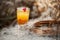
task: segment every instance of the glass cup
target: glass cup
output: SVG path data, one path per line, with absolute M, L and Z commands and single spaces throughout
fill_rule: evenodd
M 29 21 L 29 17 L 30 9 L 27 7 L 18 7 L 17 10 L 17 20 L 18 24 L 23 24 L 27 23 L 28 19 Z

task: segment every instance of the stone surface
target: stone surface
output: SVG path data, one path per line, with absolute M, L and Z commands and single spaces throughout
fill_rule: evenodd
M 0 33 L 0 40 L 56 40 L 57 39 L 56 36 L 48 37 L 47 35 L 45 36 L 39 36 L 35 34 L 28 32 L 30 31 L 25 29 L 27 26 L 27 28 L 31 28 L 31 27 L 35 22 L 40 21 L 36 19 L 32 20 L 34 19 L 30 20 L 27 24 L 21 25 L 16 24 L 13 28 L 13 26 L 11 24 L 9 28 L 3 28 Z M 24 27 L 25 27 L 25 28 L 24 29 Z

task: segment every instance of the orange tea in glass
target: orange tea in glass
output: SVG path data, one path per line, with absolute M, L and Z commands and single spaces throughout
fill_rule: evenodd
M 27 23 L 27 22 L 29 19 L 29 15 L 30 9 L 26 7 L 20 7 L 18 8 L 17 9 L 17 20 L 18 24 L 23 24 Z

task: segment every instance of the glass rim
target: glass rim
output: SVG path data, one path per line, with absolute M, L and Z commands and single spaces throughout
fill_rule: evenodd
M 17 10 L 23 10 L 21 9 L 26 8 L 27 10 L 31 10 L 30 9 L 29 7 L 18 7 Z

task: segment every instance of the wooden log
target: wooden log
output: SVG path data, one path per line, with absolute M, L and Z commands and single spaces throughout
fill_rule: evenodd
M 48 28 L 45 30 L 43 30 L 34 28 L 30 30 L 32 31 L 30 32 L 32 32 L 38 35 L 46 35 L 50 36 L 57 35 L 59 34 L 60 36 L 60 31 L 56 30 L 53 30 L 51 27 L 50 29 Z M 58 32 L 58 33 L 57 34 L 57 32 Z
M 40 26 L 46 24 L 48 24 L 50 26 L 52 24 L 60 24 L 60 19 L 59 21 L 53 20 L 47 20 L 45 21 L 40 21 L 35 23 L 34 26 Z

